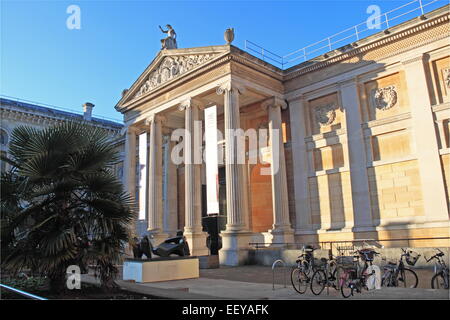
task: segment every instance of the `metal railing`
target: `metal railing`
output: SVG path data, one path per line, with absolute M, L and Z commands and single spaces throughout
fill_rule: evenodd
M 392 243 L 387 247 L 414 247 L 415 242 L 435 240 L 433 241 L 443 240 L 447 240 L 445 247 L 450 246 L 450 237 L 423 237 L 419 238 L 402 238 L 380 239 L 359 239 L 336 241 L 325 241 L 302 243 L 277 243 L 255 242 L 249 243 L 249 246 L 254 247 L 256 250 L 268 248 L 278 248 L 299 250 L 308 245 L 325 250 L 329 250 L 330 254 L 335 255 L 341 255 L 353 251 L 358 248 L 368 246 L 373 246 L 381 248 L 385 247 L 384 243 Z
M 399 24 L 417 16 L 424 16 L 424 14 L 438 8 L 440 6 L 431 6 L 439 1 L 439 5 L 445 1 L 441 0 L 413 0 L 399 7 L 376 16 L 370 18 L 371 21 L 379 21 L 368 26 L 367 20 L 321 40 L 294 51 L 286 55 L 282 56 L 270 51 L 259 45 L 246 39 L 245 42 L 245 50 L 254 53 L 263 60 L 269 62 L 273 62 L 278 65 L 283 69 L 287 66 L 306 61 L 313 57 L 316 57 L 330 51 L 343 48 L 344 46 L 355 42 L 363 38 L 387 29 L 393 27 L 393 23 Z

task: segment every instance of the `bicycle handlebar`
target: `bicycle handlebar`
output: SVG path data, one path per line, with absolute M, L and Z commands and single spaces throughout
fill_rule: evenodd
M 427 259 L 425 255 L 424 257 L 426 261 L 426 262 L 430 262 L 431 260 L 436 259 L 439 261 L 439 258 L 445 255 L 443 251 L 442 251 L 438 248 L 436 248 L 434 249 L 440 252 L 436 254 L 431 257 L 429 258 L 431 259 Z

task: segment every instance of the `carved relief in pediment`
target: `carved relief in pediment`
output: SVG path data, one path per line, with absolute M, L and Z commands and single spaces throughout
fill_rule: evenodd
M 134 97 L 136 98 L 146 93 L 168 81 L 177 77 L 212 59 L 212 58 L 216 56 L 215 54 L 203 54 L 201 55 L 171 56 L 165 57 L 155 70 L 152 71 L 146 78 L 146 80 L 136 93 Z

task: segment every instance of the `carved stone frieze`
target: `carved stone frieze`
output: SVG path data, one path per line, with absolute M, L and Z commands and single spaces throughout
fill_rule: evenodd
M 181 75 L 210 60 L 217 55 L 213 54 L 203 54 L 201 55 L 170 56 L 164 58 L 156 68 L 146 77 L 146 81 L 144 83 L 135 94 L 135 98 L 139 97 L 164 83 Z

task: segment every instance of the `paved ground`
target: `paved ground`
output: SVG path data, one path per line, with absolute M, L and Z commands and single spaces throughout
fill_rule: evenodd
M 272 271 L 270 267 L 258 266 L 242 266 L 238 267 L 222 267 L 218 269 L 201 270 L 199 279 L 192 279 L 142 284 L 118 280 L 119 285 L 125 289 L 139 293 L 147 294 L 163 298 L 184 299 L 248 299 L 252 300 L 269 299 L 343 299 L 338 291 L 330 288 L 328 296 L 325 290 L 321 296 L 314 296 L 309 290 L 303 295 L 298 294 L 291 286 L 288 271 L 286 275 L 286 289 L 284 284 L 282 268 L 277 270 L 275 291 L 272 287 Z M 427 283 L 429 283 L 431 276 L 431 270 L 418 270 L 420 288 L 413 289 L 395 288 L 382 288 L 381 290 L 365 291 L 361 294 L 357 294 L 350 299 L 450 299 L 449 290 L 438 290 L 428 289 Z M 82 280 L 90 282 L 96 281 L 91 277 L 85 275 Z

